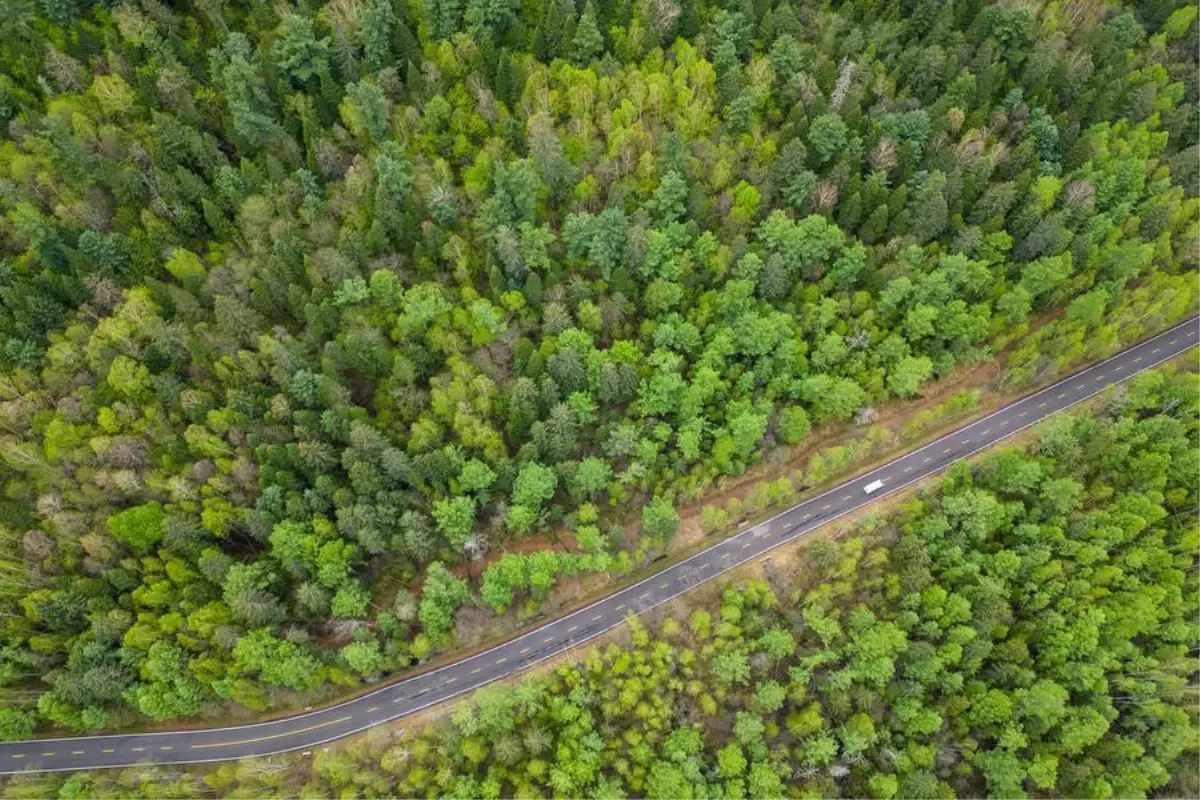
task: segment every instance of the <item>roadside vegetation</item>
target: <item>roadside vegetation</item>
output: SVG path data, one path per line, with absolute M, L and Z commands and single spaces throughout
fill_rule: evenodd
M 1025 449 L 1009 448 L 955 466 L 943 480 L 839 538 L 804 545 L 789 567 L 763 579 L 732 579 L 702 600 L 681 598 L 647 624 L 631 617 L 622 642 L 608 642 L 540 676 L 482 690 L 424 729 L 379 731 L 302 756 L 259 759 L 198 770 L 144 769 L 12 778 L 0 793 L 5 797 L 442 797 L 737 798 L 818 797 L 922 798 L 1054 796 L 1108 798 L 1194 795 L 1198 733 L 1196 713 L 1200 439 L 1200 384 L 1195 373 L 1164 370 L 1138 377 L 1087 413 L 1043 422 Z

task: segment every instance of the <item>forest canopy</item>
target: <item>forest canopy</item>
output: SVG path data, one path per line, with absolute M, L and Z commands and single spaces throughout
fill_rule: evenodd
M 1138 377 L 1087 414 L 1045 421 L 1028 447 L 1004 449 L 955 466 L 942 481 L 839 537 L 810 542 L 759 577 L 741 576 L 709 591 L 680 599 L 648 625 L 632 616 L 621 635 L 538 677 L 485 688 L 433 724 L 353 740 L 303 756 L 252 759 L 196 772 L 146 768 L 11 779 L 4 797 L 420 797 L 755 798 L 1192 797 L 1197 783 L 1196 664 L 1198 591 L 1196 503 L 1200 500 L 1200 384 L 1195 373 L 1162 371 Z
M 294 3 L 0 0 L 0 476 L 2 737 L 25 737 L 39 724 L 86 731 L 241 707 L 267 711 L 294 694 L 355 685 L 455 645 L 464 619 L 536 606 L 564 577 L 629 570 L 661 552 L 680 528 L 679 506 L 778 447 L 802 444 L 814 426 L 858 423 L 889 399 L 918 397 L 932 381 L 1012 349 L 1008 386 L 1020 388 L 1195 311 L 1200 180 L 1196 7 L 1187 3 L 731 0 L 340 0 Z M 1076 499 L 1060 484 L 1030 514 L 1068 514 Z M 567 531 L 569 546 L 540 546 Z

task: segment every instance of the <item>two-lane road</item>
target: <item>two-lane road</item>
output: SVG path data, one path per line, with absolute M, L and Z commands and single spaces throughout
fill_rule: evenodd
M 1193 318 L 869 472 L 852 479 L 605 598 L 480 653 L 342 703 L 284 719 L 233 727 L 20 741 L 0 744 L 0 772 L 76 770 L 154 764 L 206 762 L 265 755 L 308 748 L 396 719 L 520 671 L 621 624 L 626 615 L 644 612 L 727 570 L 758 557 L 777 546 L 926 477 L 1104 389 L 1188 350 L 1200 337 L 1199 318 Z M 882 486 L 868 495 L 863 488 L 877 480 Z

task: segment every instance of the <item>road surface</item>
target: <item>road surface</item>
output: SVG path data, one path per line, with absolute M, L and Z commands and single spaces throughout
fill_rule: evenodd
M 622 623 L 626 615 L 645 612 L 730 569 L 761 556 L 769 550 L 934 473 L 1131 376 L 1182 353 L 1198 341 L 1200 318 L 1193 318 L 1115 356 L 1022 399 L 869 472 L 848 481 L 605 598 L 483 652 L 342 703 L 284 719 L 231 727 L 18 741 L 0 744 L 0 772 L 77 770 L 155 764 L 178 764 L 228 760 L 311 748 L 415 712 L 514 673 L 589 640 Z M 876 482 L 883 485 L 868 495 L 863 487 Z

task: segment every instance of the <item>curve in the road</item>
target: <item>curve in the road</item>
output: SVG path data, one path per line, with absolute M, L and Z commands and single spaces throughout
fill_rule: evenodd
M 1179 355 L 1198 342 L 1200 318 L 1194 317 L 1168 330 L 804 502 L 709 547 L 641 581 L 571 613 L 482 652 L 330 707 L 278 720 L 229 727 L 20 741 L 0 744 L 0 773 L 76 770 L 156 764 L 199 763 L 273 754 L 313 747 L 404 716 L 521 671 L 542 660 L 579 645 L 619 625 L 628 614 L 641 614 L 724 572 L 749 561 L 832 520 L 897 491 L 1148 368 Z M 863 488 L 877 481 L 883 485 L 868 494 Z

